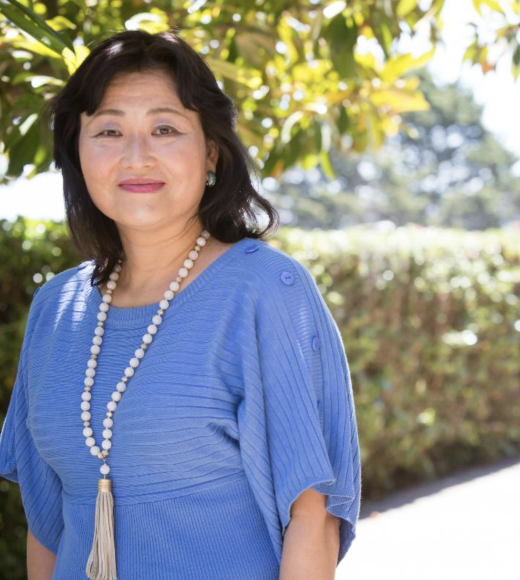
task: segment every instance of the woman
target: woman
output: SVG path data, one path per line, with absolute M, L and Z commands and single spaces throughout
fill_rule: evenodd
M 30 309 L 15 385 L 0 441 L 0 475 L 19 483 L 27 519 L 29 580 L 195 579 L 266 580 L 297 578 L 331 579 L 354 539 L 360 501 L 359 446 L 349 371 L 340 333 L 308 269 L 262 239 L 276 222 L 276 210 L 255 191 L 250 179 L 253 164 L 235 132 L 236 110 L 202 59 L 174 33 L 151 34 L 125 30 L 98 44 L 51 103 L 56 165 L 62 169 L 67 218 L 72 240 L 86 261 L 57 275 L 36 290 Z M 254 204 L 268 215 L 268 228 L 258 229 Z

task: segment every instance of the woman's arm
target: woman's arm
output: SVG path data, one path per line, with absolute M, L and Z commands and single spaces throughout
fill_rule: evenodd
M 282 555 L 279 580 L 303 580 L 309 578 L 316 580 L 334 580 L 340 544 L 340 520 L 325 510 L 325 496 L 309 488 L 298 497 L 291 507 L 291 519 L 284 535 Z
M 28 529 L 27 538 L 27 564 L 28 580 L 51 580 L 55 566 L 56 558 L 56 554 L 49 550 L 40 543 Z

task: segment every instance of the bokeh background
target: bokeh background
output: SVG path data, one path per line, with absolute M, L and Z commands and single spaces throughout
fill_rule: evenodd
M 239 109 L 238 132 L 258 166 L 258 188 L 280 212 L 282 227 L 269 241 L 309 267 L 340 329 L 351 369 L 361 447 L 363 495 L 358 537 L 337 572 L 337 579 L 518 579 L 520 523 L 520 114 L 520 3 L 515 0 L 371 0 L 335 1 L 305 0 L 187 1 L 57 0 L 35 1 L 0 0 L 0 422 L 4 417 L 16 373 L 28 308 L 35 288 L 58 273 L 83 261 L 68 241 L 60 175 L 52 163 L 51 132 L 40 116 L 43 105 L 64 83 L 97 41 L 118 30 L 139 28 L 152 32 L 174 29 L 203 56 Z M 17 484 L 0 480 L 0 579 L 24 579 L 26 525 Z

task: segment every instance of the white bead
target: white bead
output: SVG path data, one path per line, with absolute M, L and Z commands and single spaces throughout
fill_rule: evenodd
M 107 404 L 107 409 L 110 411 L 115 411 L 117 408 L 117 403 L 113 401 L 112 401 Z
M 169 306 L 169 301 L 164 299 L 165 300 L 160 301 L 160 308 L 164 310 L 166 310 Z
M 131 367 L 126 367 L 124 373 L 127 377 L 129 377 L 133 376 L 134 372 L 135 372 L 133 368 Z
M 146 352 L 142 349 L 140 348 L 135 351 L 135 356 L 139 359 L 143 358 L 145 353 Z
M 118 391 L 122 393 L 123 392 L 126 390 L 126 383 L 122 382 L 119 382 L 116 387 Z
M 112 272 L 109 277 L 111 279 L 109 280 L 117 281 L 119 278 L 119 274 L 116 272 Z
M 96 368 L 97 364 L 97 360 L 92 358 L 88 361 L 87 366 L 90 368 Z M 103 330 L 102 328 L 101 330 Z
M 100 345 L 102 344 L 103 340 L 103 338 L 99 336 L 94 336 L 92 340 L 93 344 Z
M 130 366 L 131 366 L 134 368 L 138 367 L 140 363 L 139 359 L 134 357 L 129 362 Z
M 147 327 L 147 329 L 148 333 L 152 335 L 156 334 L 158 329 L 156 325 L 154 324 L 152 324 Z
M 92 428 L 88 427 L 86 428 L 84 428 L 83 433 L 84 436 L 87 437 L 91 437 L 93 433 L 93 432 Z
M 90 387 L 91 387 L 94 385 L 94 381 L 92 377 L 88 377 L 84 379 L 84 385 Z
M 117 401 L 116 402 L 120 401 L 122 396 L 120 392 L 118 391 L 114 391 L 111 396 L 113 401 Z
M 84 411 L 81 415 L 82 422 L 83 421 L 89 421 L 91 418 L 91 413 L 87 411 Z
M 104 440 L 102 443 L 102 447 L 107 450 L 111 448 L 112 444 L 109 440 Z
M 105 312 L 99 311 L 97 315 L 97 319 L 100 321 L 105 321 L 107 318 L 107 314 Z
M 164 298 L 167 300 L 171 300 L 174 296 L 174 292 L 171 290 L 169 290 L 164 293 Z
M 148 344 L 150 344 L 153 340 L 153 339 L 152 335 L 148 334 L 145 334 L 143 337 L 143 343 Z
M 190 269 L 193 267 L 193 261 L 190 259 L 186 259 L 183 264 L 185 268 Z
M 86 440 L 86 445 L 90 447 L 94 446 L 95 445 L 95 441 L 93 437 L 87 437 Z
M 110 472 L 110 468 L 107 464 L 103 464 L 100 468 L 100 472 L 104 475 L 106 475 Z
M 98 446 L 94 446 L 90 448 L 90 450 L 91 454 L 95 456 L 99 453 L 100 453 L 100 448 Z
M 159 315 L 154 315 L 152 319 L 153 323 L 156 325 L 160 325 L 162 322 L 162 317 Z
M 109 309 L 109 305 L 106 303 L 104 302 L 99 305 L 99 310 L 106 313 Z
M 107 293 L 108 294 L 104 294 L 102 298 L 103 302 L 108 303 L 110 303 L 112 301 L 112 297 L 111 295 Z
M 116 288 L 117 284 L 113 280 L 109 280 L 106 285 L 108 290 L 109 289 L 114 290 Z
M 83 392 L 82 395 L 82 399 L 85 401 L 90 401 L 92 396 L 90 392 Z
M 170 289 L 175 292 L 179 290 L 180 287 L 179 283 L 175 281 L 170 284 Z
M 209 239 L 209 238 L 211 235 L 205 228 L 201 233 L 201 235 L 207 239 Z
M 110 439 L 112 436 L 112 431 L 109 429 L 105 429 L 103 432 L 103 437 L 106 439 Z
M 90 408 L 90 403 L 86 401 L 83 401 L 81 404 L 81 409 L 84 411 L 88 411 Z
M 204 247 L 206 244 L 206 238 L 201 236 L 202 237 L 197 238 L 197 244 L 202 247 Z
M 89 377 L 94 377 L 96 373 L 96 372 L 93 368 L 87 368 L 85 374 Z
M 109 428 L 113 426 L 113 421 L 112 419 L 107 417 L 103 421 L 103 425 L 107 428 Z
M 100 350 L 100 347 L 97 345 L 93 345 L 90 350 L 92 354 L 99 354 Z
M 199 255 L 197 251 L 195 250 L 193 250 L 189 252 L 189 257 L 191 260 L 195 260 L 197 259 Z
M 186 268 L 183 268 L 179 269 L 178 273 L 180 277 L 184 278 L 188 276 L 188 270 Z

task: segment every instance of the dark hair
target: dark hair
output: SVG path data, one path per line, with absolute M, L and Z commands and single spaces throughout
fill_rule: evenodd
M 211 235 L 224 243 L 233 243 L 245 237 L 263 238 L 279 225 L 279 216 L 275 208 L 257 192 L 251 181 L 250 171 L 256 175 L 254 163 L 236 132 L 237 111 L 233 102 L 220 88 L 211 70 L 203 59 L 173 31 L 153 34 L 138 30 L 117 32 L 98 43 L 70 78 L 63 89 L 47 103 L 46 115 L 53 129 L 55 162 L 57 168 L 62 170 L 67 223 L 72 241 L 84 259 L 96 261 L 91 283 L 95 285 L 107 282 L 116 262 L 124 257 L 124 250 L 115 222 L 100 211 L 90 198 L 80 165 L 79 152 L 80 113 L 93 114 L 100 104 L 108 85 L 116 74 L 162 70 L 173 76 L 183 107 L 198 112 L 206 140 L 214 140 L 219 152 L 216 170 L 217 181 L 213 187 L 206 189 L 194 218 L 198 217 Z M 268 215 L 268 224 L 262 231 L 259 227 L 254 208 L 255 203 Z

